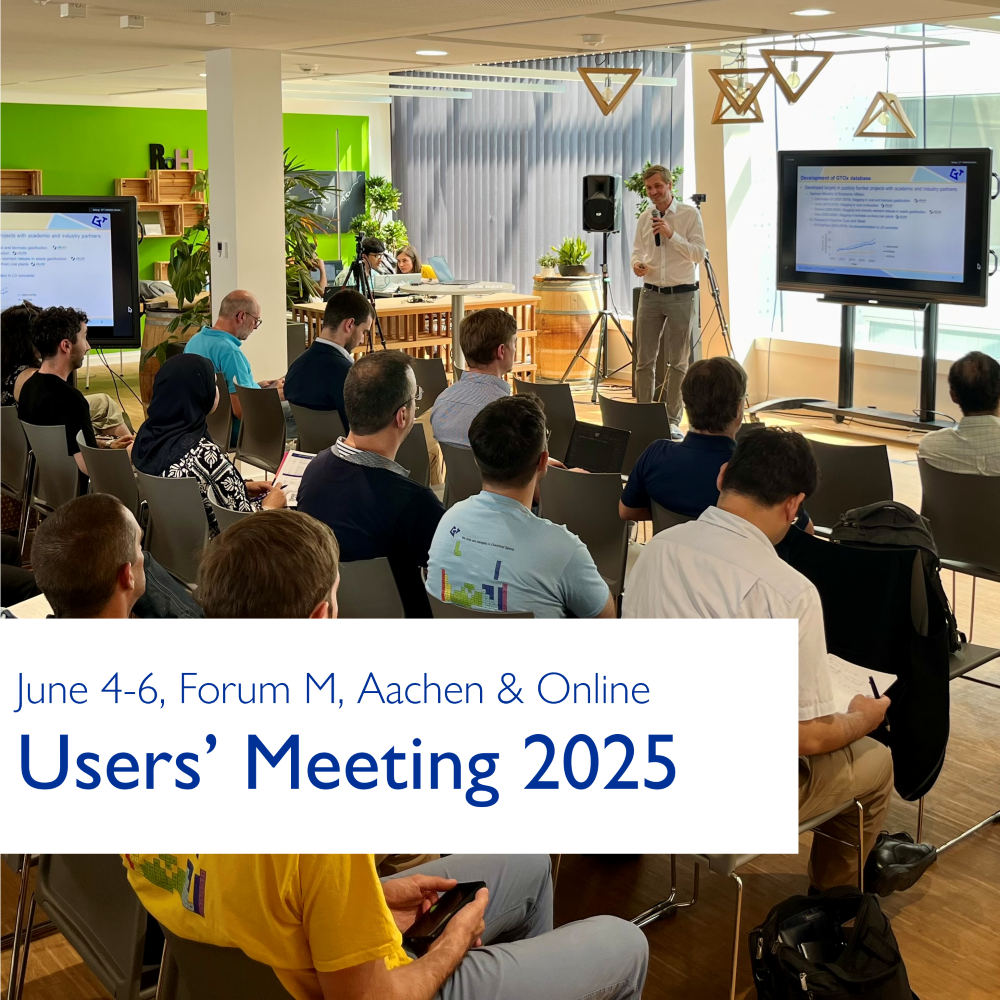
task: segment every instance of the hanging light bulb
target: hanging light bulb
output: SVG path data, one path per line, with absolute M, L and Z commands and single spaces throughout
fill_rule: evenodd
M 883 111 L 878 117 L 878 122 L 883 126 L 888 126 L 890 121 L 890 117 L 888 113 Z
M 614 97 L 614 93 L 611 85 L 610 76 L 606 76 L 605 86 L 601 93 L 602 93 L 602 97 L 606 102 L 610 104 Z
M 797 72 L 798 68 L 798 62 L 797 58 L 793 58 L 791 64 L 791 70 L 786 79 L 789 86 L 793 91 L 797 89 L 801 83 L 801 79 Z

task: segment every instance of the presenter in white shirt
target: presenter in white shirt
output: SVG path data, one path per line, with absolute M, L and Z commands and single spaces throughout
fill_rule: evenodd
M 635 329 L 635 385 L 638 402 L 649 402 L 660 398 L 662 384 L 666 382 L 665 394 L 672 438 L 681 439 L 679 427 L 683 412 L 680 387 L 688 366 L 692 343 L 700 326 L 698 288 L 695 266 L 704 260 L 706 247 L 700 214 L 696 208 L 679 202 L 673 195 L 671 175 L 665 166 L 651 165 L 643 173 L 646 195 L 653 204 L 638 219 L 631 260 L 634 273 L 643 280 Z

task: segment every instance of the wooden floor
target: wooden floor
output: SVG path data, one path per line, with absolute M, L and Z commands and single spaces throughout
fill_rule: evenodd
M 944 854 L 912 889 L 884 900 L 915 992 L 924 1000 L 993 1000 L 1000 995 L 1000 823 L 985 828 Z M 986 684 L 967 679 L 951 683 L 951 737 L 944 769 L 926 801 L 924 839 L 939 846 L 1000 807 L 1000 665 L 995 661 L 972 675 Z M 651 956 L 645 1000 L 713 1000 L 727 996 L 736 891 L 734 882 L 703 871 L 698 905 L 646 928 Z M 557 924 L 602 912 L 630 918 L 668 894 L 669 857 L 647 856 L 564 856 L 556 896 Z M 806 860 L 811 835 L 802 836 L 798 856 L 763 856 L 740 871 L 745 886 L 741 934 L 738 996 L 753 996 L 746 950 L 746 935 L 780 899 L 807 889 Z M 846 444 L 885 441 L 889 447 L 895 497 L 918 510 L 921 488 L 916 465 L 916 442 L 900 431 L 883 428 L 849 428 L 813 415 L 767 415 L 767 422 L 796 427 L 812 438 Z M 33 946 L 25 997 L 29 1000 L 88 1000 L 108 995 L 60 934 L 41 939 Z M 1000 586 L 980 582 L 977 587 L 975 640 L 1000 646 Z M 890 830 L 916 832 L 916 805 L 893 798 L 888 823 Z M 18 880 L 4 867 L 2 885 L 2 921 L 4 933 L 12 927 Z M 959 577 L 957 589 L 959 626 L 968 632 L 971 591 L 968 579 Z M 582 390 L 576 393 L 580 418 L 599 423 L 599 410 Z M 692 886 L 692 864 L 679 860 L 679 897 Z M 6 992 L 10 951 L 2 955 L 2 988 Z M 625 386 L 604 390 L 625 396 Z M 950 574 L 945 574 L 946 590 L 951 588 Z

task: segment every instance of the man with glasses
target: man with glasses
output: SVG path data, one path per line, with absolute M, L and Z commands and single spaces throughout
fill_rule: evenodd
M 363 240 L 361 247 L 361 259 L 366 279 L 370 284 L 373 291 L 384 291 L 390 283 L 388 275 L 380 272 L 382 261 L 386 248 L 382 241 L 374 237 L 368 237 Z M 347 264 L 337 276 L 334 283 L 342 287 L 347 283 L 351 273 L 351 265 Z
M 234 417 L 231 443 L 235 444 L 242 415 L 242 409 L 236 390 L 236 383 L 246 388 L 277 387 L 286 423 L 286 437 L 293 438 L 297 436 L 297 429 L 290 408 L 283 395 L 283 379 L 259 383 L 255 381 L 250 364 L 240 347 L 262 323 L 261 308 L 255 296 L 249 291 L 238 289 L 226 295 L 219 307 L 218 318 L 212 327 L 203 327 L 185 346 L 185 353 L 197 354 L 210 359 L 216 371 L 225 376 L 229 388 L 231 405 Z
M 344 404 L 350 428 L 348 435 L 312 460 L 305 473 L 298 494 L 298 509 L 331 526 L 339 543 L 342 562 L 388 557 L 407 617 L 431 617 L 420 570 L 427 565 L 429 546 L 445 509 L 431 489 L 409 479 L 409 473 L 395 461 L 397 451 L 414 425 L 416 403 L 421 397 L 408 356 L 399 351 L 379 351 L 356 360 L 344 382 Z

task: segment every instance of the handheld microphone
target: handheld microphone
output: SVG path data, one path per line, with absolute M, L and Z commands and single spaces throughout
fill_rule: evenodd
M 659 232 L 654 233 L 654 240 L 657 247 L 661 246 L 661 237 Z M 659 210 L 654 207 L 652 211 L 653 218 L 661 218 L 662 214 Z

